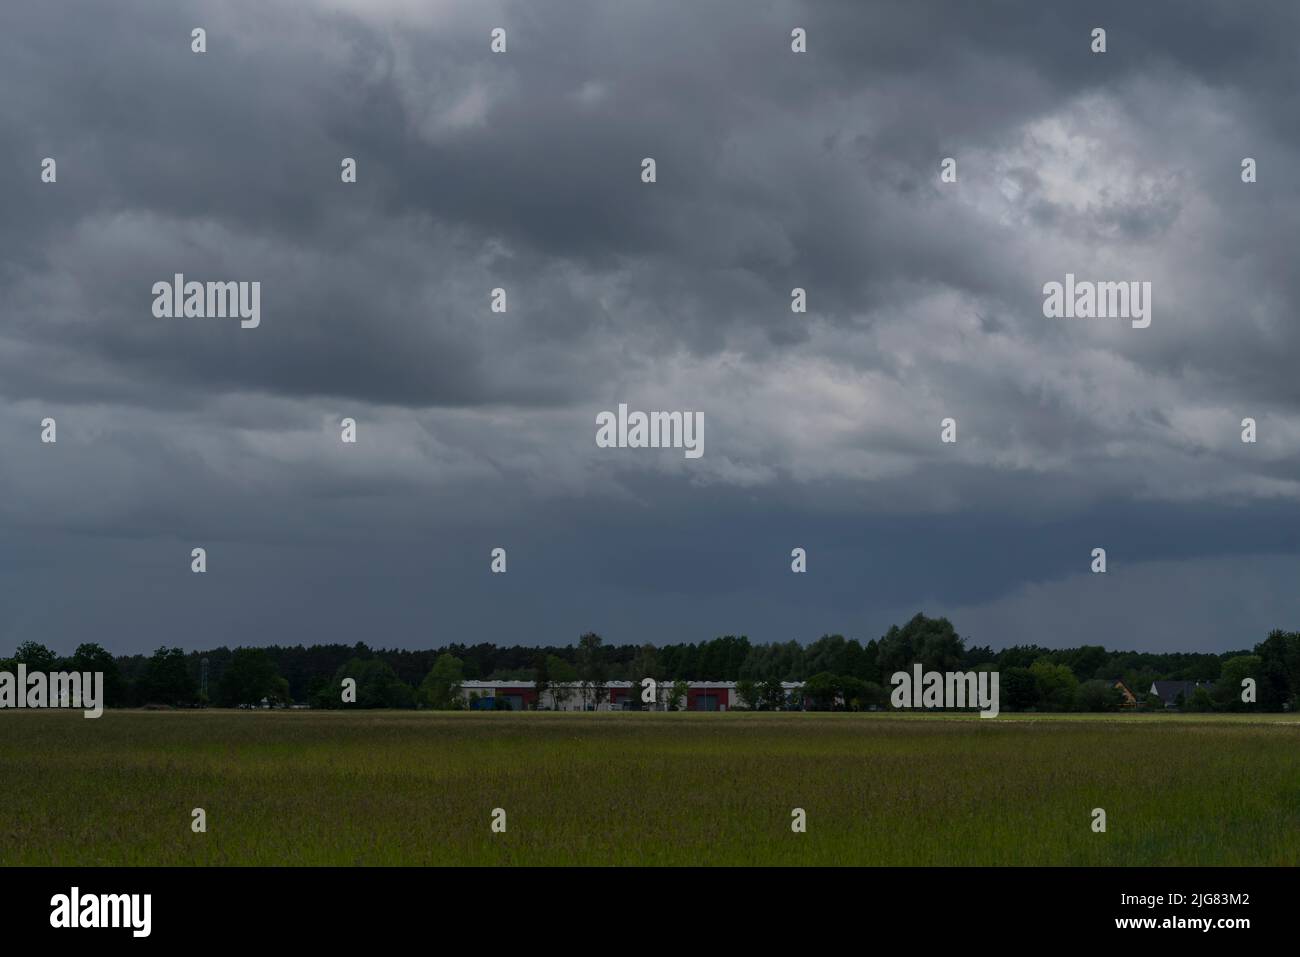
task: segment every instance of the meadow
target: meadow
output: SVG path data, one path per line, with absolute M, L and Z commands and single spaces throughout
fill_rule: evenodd
M 1130 865 L 1294 865 L 1300 862 L 1300 723 L 1295 716 L 970 716 L 779 713 L 691 713 L 173 712 L 110 711 L 96 721 L 66 712 L 0 713 L 0 864 L 9 865 Z M 791 810 L 806 810 L 807 833 L 791 832 Z M 191 809 L 206 810 L 207 833 L 191 831 Z M 506 810 L 506 833 L 489 828 L 494 807 Z M 1105 808 L 1108 830 L 1094 834 L 1091 811 Z

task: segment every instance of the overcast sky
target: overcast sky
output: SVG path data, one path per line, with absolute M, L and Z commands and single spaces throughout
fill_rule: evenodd
M 698 641 L 729 632 L 760 641 L 810 640 L 831 631 L 868 641 L 918 611 L 947 615 L 975 643 L 1218 651 L 1252 646 L 1272 628 L 1300 626 L 1300 268 L 1300 75 L 1296 3 L 797 2 L 288 0 L 145 2 L 4 4 L 0 33 L 0 656 L 30 638 L 63 652 L 92 639 L 115 651 L 326 641 L 423 648 L 450 642 L 565 643 L 592 629 L 613 643 Z M 1152 324 L 1044 318 L 1042 286 L 1070 272 L 1082 279 L 1152 282 Z M 190 279 L 261 282 L 261 324 L 153 317 L 151 286 L 180 272 Z M 595 416 L 620 404 L 703 414 L 705 451 L 596 448 Z M 190 573 L 192 547 L 208 549 L 207 574 Z M 489 311 L 491 288 L 507 289 L 508 313 Z M 357 159 L 358 183 L 340 182 L 341 158 Z M 807 289 L 808 314 L 791 313 L 792 287 Z M 790 572 L 793 547 L 808 549 L 808 573 Z M 1107 574 L 1089 572 L 1093 547 L 1107 549 Z M 357 444 L 340 442 L 342 417 L 357 419 Z M 1258 160 L 1258 183 L 1241 182 L 1242 157 Z M 507 574 L 489 572 L 495 546 L 507 548 Z M 491 53 L 489 31 L 507 29 L 507 53 Z M 190 30 L 206 28 L 208 52 L 192 54 Z M 40 443 L 44 417 L 57 419 L 57 444 Z M 790 51 L 792 28 L 806 28 L 808 53 Z M 957 419 L 957 443 L 939 442 L 945 416 Z M 41 183 L 42 158 L 57 159 L 57 183 Z M 657 183 L 641 183 L 642 158 L 657 159 Z M 939 182 L 946 156 L 957 159 L 958 182 Z M 1107 53 L 1089 50 L 1095 26 L 1107 29 Z M 1258 443 L 1240 441 L 1246 416 L 1258 420 Z

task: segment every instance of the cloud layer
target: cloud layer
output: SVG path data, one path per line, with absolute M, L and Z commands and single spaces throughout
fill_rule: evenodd
M 333 640 L 422 647 L 447 641 L 557 642 L 594 628 L 613 641 L 682 641 L 735 631 L 759 640 L 809 639 L 829 630 L 869 639 L 917 609 L 947 612 L 982 644 L 1095 642 L 1139 649 L 1241 647 L 1294 620 L 1300 468 L 1296 247 L 1300 234 L 1294 5 L 1095 4 L 1074 12 L 1039 3 L 489 3 L 319 2 L 29 5 L 0 11 L 2 208 L 0 250 L 0 649 L 31 638 L 65 650 L 86 639 L 126 652 L 174 644 Z M 152 318 L 150 287 L 174 275 L 262 282 L 262 325 Z M 705 455 L 595 447 L 595 414 L 625 401 L 633 408 L 699 410 L 707 421 Z M 1041 286 L 1066 275 L 1153 283 L 1153 325 L 1043 318 Z M 1108 548 L 1107 577 L 1086 573 L 1092 547 Z M 209 548 L 209 574 L 188 573 L 192 546 Z M 488 551 L 509 549 L 508 575 L 489 575 Z M 793 546 L 809 549 L 809 574 L 788 572 Z M 339 443 L 341 417 L 358 420 L 358 445 Z M 58 444 L 38 442 L 43 417 L 58 419 Z M 507 28 L 508 53 L 489 52 L 489 30 Z M 1092 27 L 1107 28 L 1108 53 L 1089 52 Z M 358 183 L 340 183 L 341 158 L 357 158 Z M 938 442 L 943 417 L 958 420 L 957 444 Z M 192 27 L 207 29 L 208 53 L 190 53 Z M 789 311 L 794 286 L 808 290 L 808 314 Z M 58 183 L 39 181 L 44 156 L 58 159 Z M 507 289 L 509 312 L 488 310 L 492 288 Z M 808 30 L 808 53 L 789 51 L 794 26 Z M 1258 420 L 1258 443 L 1240 442 L 1242 418 Z M 958 183 L 939 182 L 945 156 L 957 158 Z M 644 156 L 657 159 L 658 183 L 639 181 Z M 1245 156 L 1258 160 L 1259 183 L 1241 183 Z

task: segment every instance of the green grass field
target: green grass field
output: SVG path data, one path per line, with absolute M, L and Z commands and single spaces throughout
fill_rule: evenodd
M 0 713 L 0 863 L 12 865 L 474 864 L 1295 865 L 1300 862 L 1300 722 L 1293 716 L 942 717 L 935 715 L 803 714 L 554 714 L 383 712 L 109 712 L 96 721 L 68 712 Z M 807 833 L 791 833 L 791 809 L 806 809 Z M 191 832 L 191 809 L 206 809 L 207 833 Z M 507 833 L 491 833 L 491 812 L 507 811 Z M 1091 831 L 1094 807 L 1107 812 L 1107 833 Z

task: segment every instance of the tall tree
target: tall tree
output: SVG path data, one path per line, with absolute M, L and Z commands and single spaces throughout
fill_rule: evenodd
M 535 696 L 535 709 L 540 709 L 543 697 L 550 687 L 549 671 L 547 665 L 547 657 L 545 653 L 539 652 L 534 656 L 532 668 Z
M 654 646 L 647 643 L 638 648 L 630 663 L 627 673 L 628 680 L 637 684 L 645 678 L 660 679 L 662 675 L 658 655 Z
M 779 710 L 787 707 L 786 693 L 779 678 L 769 678 L 762 683 L 761 688 L 762 705 L 765 710 Z
M 437 710 L 458 710 L 463 704 L 461 692 L 463 677 L 463 662 L 458 658 L 448 653 L 443 653 L 438 658 L 420 685 L 418 699 L 427 707 Z
M 836 710 L 837 700 L 842 692 L 842 682 L 839 676 L 835 675 L 828 671 L 822 671 L 809 677 L 804 684 L 802 691 L 812 704 L 812 710 L 821 711 L 829 711 Z
M 1014 666 L 1003 667 L 1000 691 L 1005 706 L 1012 711 L 1028 711 L 1037 707 L 1039 700 L 1039 689 L 1035 673 L 1029 667 Z
M 1049 659 L 1043 658 L 1036 662 L 1030 669 L 1036 678 L 1039 691 L 1039 705 L 1045 711 L 1067 711 L 1073 709 L 1079 681 L 1067 666 L 1052 663 Z
M 264 648 L 236 648 L 233 653 L 229 664 L 224 671 L 217 686 L 217 704 L 226 707 L 232 707 L 242 704 L 257 704 L 264 699 L 274 702 L 282 702 L 288 697 L 288 684 L 280 675 L 270 654 Z
M 1220 710 L 1239 711 L 1254 710 L 1255 705 L 1243 702 L 1242 697 L 1246 679 L 1253 679 L 1256 683 L 1257 692 L 1261 674 L 1263 661 L 1258 655 L 1243 655 L 1232 657 L 1223 662 L 1220 677 L 1214 689 L 1213 696 Z
M 1300 692 L 1300 632 L 1286 632 L 1275 630 L 1254 650 L 1261 660 L 1261 678 L 1259 690 L 1259 704 L 1266 710 L 1280 710 L 1289 702 L 1293 703 Z
M 736 684 L 737 697 L 742 707 L 747 710 L 757 710 L 761 697 L 758 685 L 750 679 L 741 679 Z
M 584 695 L 588 696 L 594 708 L 598 708 L 604 695 L 607 682 L 607 668 L 602 638 L 596 633 L 588 633 L 580 636 L 578 648 L 578 673 L 583 686 Z
M 347 706 L 367 709 L 380 708 L 410 708 L 414 706 L 414 691 L 400 680 L 392 667 L 379 658 L 354 658 L 346 663 L 336 672 L 334 684 L 329 693 L 336 698 L 340 698 L 343 679 L 352 678 L 356 683 L 356 703 Z
M 187 657 L 183 649 L 160 647 L 147 662 L 141 684 L 141 698 L 144 703 L 155 703 L 173 705 L 189 705 L 198 700 L 198 683 L 189 671 Z
M 54 671 L 58 656 L 50 649 L 35 641 L 25 641 L 19 645 L 14 654 L 13 661 L 17 663 L 25 664 L 29 672 L 49 672 Z
M 82 672 L 99 673 L 104 674 L 104 706 L 109 707 L 118 707 L 126 704 L 126 688 L 116 659 L 97 643 L 83 643 L 77 647 L 73 655 L 67 663 L 71 669 Z
M 689 690 L 689 685 L 687 681 L 680 679 L 676 679 L 672 684 L 667 699 L 667 710 L 672 711 L 681 710 L 687 698 Z
M 892 626 L 880 640 L 877 649 L 880 673 L 886 682 L 897 671 L 911 671 L 914 664 L 920 663 L 926 671 L 958 671 L 964 654 L 964 642 L 946 618 L 932 619 L 918 613 L 902 627 Z
M 572 695 L 574 683 L 578 680 L 577 671 L 570 663 L 557 655 L 548 654 L 546 659 L 552 699 L 555 704 L 556 710 L 563 710 L 565 704 Z

